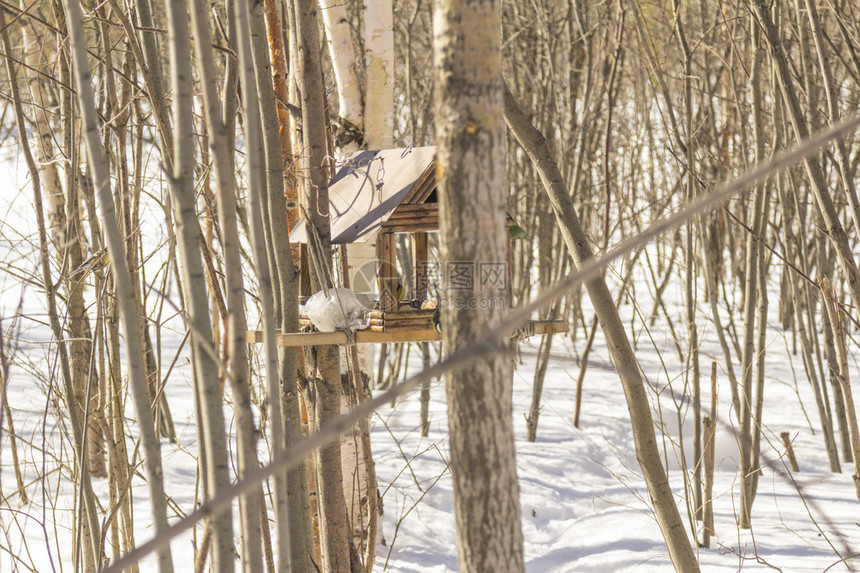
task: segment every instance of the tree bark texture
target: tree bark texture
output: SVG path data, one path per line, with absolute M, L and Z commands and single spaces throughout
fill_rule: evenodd
M 503 85 L 501 74 L 499 4 L 493 0 L 465 2 L 454 0 L 441 0 L 434 5 L 434 38 L 435 104 L 442 259 L 462 271 L 443 277 L 444 295 L 442 321 L 444 351 L 449 355 L 477 339 L 502 317 L 507 299 L 505 203 L 505 169 L 506 143 L 503 119 Z M 446 375 L 452 471 L 460 569 L 465 572 L 523 572 L 523 549 L 512 415 L 512 372 L 504 352 L 492 352 L 481 356 L 469 365 Z
M 298 332 L 298 293 L 299 289 L 298 258 L 298 246 L 290 245 L 287 231 L 298 218 L 297 186 L 291 140 L 292 124 L 286 104 L 288 99 L 287 72 L 281 23 L 277 13 L 277 6 L 275 0 L 265 0 L 265 15 L 274 91 L 279 104 L 277 111 L 281 162 L 283 167 L 283 190 L 269 189 L 270 211 L 273 238 L 276 244 L 274 249 L 280 287 L 279 299 L 282 309 L 282 332 Z M 312 518 L 310 506 L 308 478 L 306 463 L 287 470 L 287 501 L 290 524 L 289 531 L 290 563 L 294 571 L 311 570 L 315 565 L 313 561 L 314 552 Z M 299 348 L 279 348 L 281 404 L 285 444 L 288 449 L 302 438 L 300 401 L 297 383 L 297 372 L 300 365 Z
M 350 28 L 346 4 L 337 0 L 320 0 L 321 13 L 326 35 L 326 41 L 337 88 L 339 106 L 338 115 L 341 122 L 340 129 L 345 131 L 338 136 L 348 136 L 352 147 L 348 151 L 354 151 L 361 142 L 360 135 L 363 130 L 364 108 L 358 73 L 358 68 Z M 380 2 L 373 2 L 366 5 L 365 10 L 371 10 Z M 339 138 L 338 147 L 343 147 L 344 139 Z M 357 135 L 359 140 L 353 139 Z
M 373 149 L 384 149 L 392 146 L 394 137 L 394 56 L 393 13 L 392 0 L 378 0 L 366 3 L 365 12 L 366 96 L 364 114 L 364 131 L 367 141 L 371 143 Z
M 325 106 L 316 3 L 312 0 L 295 0 L 294 9 L 299 62 L 296 77 L 296 81 L 301 98 L 302 121 L 301 182 L 300 205 L 308 228 L 311 275 L 310 280 L 312 292 L 332 287 L 331 245 L 329 221 L 327 145 L 325 126 Z M 322 447 L 315 453 L 322 561 L 323 571 L 344 572 L 354 570 L 357 564 L 352 561 L 347 509 L 342 487 L 341 450 L 339 441 Z M 340 414 L 342 394 L 338 347 L 333 346 L 317 346 L 312 349 L 312 357 L 308 358 L 309 375 L 308 400 L 309 412 L 313 417 L 311 424 L 316 431 Z

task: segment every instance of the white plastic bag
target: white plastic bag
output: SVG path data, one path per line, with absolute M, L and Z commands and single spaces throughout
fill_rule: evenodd
M 353 290 L 342 288 L 328 289 L 328 296 L 325 291 L 320 291 L 309 297 L 301 309 L 308 317 L 318 330 L 324 332 L 332 332 L 337 329 L 364 330 L 369 324 L 369 312 L 358 300 Z

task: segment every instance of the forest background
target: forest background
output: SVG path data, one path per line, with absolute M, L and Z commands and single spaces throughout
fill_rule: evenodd
M 2 225 L 2 384 L 3 526 L 14 567 L 37 570 L 22 515 L 50 513 L 42 528 L 69 530 L 62 557 L 77 569 L 98 570 L 130 552 L 127 568 L 147 550 L 138 517 L 148 515 L 160 571 L 174 568 L 166 540 L 178 528 L 191 528 L 196 567 L 313 570 L 371 570 L 377 562 L 379 502 L 369 412 L 418 385 L 420 431 L 430 431 L 430 378 L 452 367 L 446 381 L 459 563 L 464 570 L 521 570 L 524 566 L 515 461 L 510 367 L 501 339 L 490 354 L 468 344 L 499 325 L 505 313 L 442 313 L 445 352 L 428 343 L 385 345 L 372 360 L 326 346 L 300 352 L 276 347 L 275 330 L 297 331 L 299 282 L 305 278 L 313 291 L 349 281 L 350 269 L 375 255 L 330 245 L 325 191 L 336 162 L 358 149 L 439 147 L 442 232 L 430 238 L 429 253 L 439 261 L 508 257 L 511 304 L 569 324 L 565 338 L 545 334 L 536 345 L 525 439 L 539 441 L 543 384 L 556 347 L 575 357 L 576 426 L 591 352 L 606 351 L 624 390 L 636 459 L 670 561 L 679 571 L 699 568 L 695 547 L 714 533 L 707 501 L 717 376 L 731 401 L 721 421 L 737 436 L 737 528 L 751 528 L 762 465 L 786 455 L 790 441 L 766 439 L 767 385 L 785 374 L 768 362 L 768 332 L 781 329 L 809 384 L 803 406 L 829 472 L 848 472 L 860 493 L 860 444 L 850 381 L 855 370 L 860 283 L 856 263 L 860 208 L 855 185 L 860 23 L 851 2 L 569 2 L 308 2 L 45 2 L 0 3 L 4 61 L 2 135 L 16 190 L 3 192 L 9 215 Z M 164 478 L 165 452 L 180 447 L 169 387 L 190 378 L 197 464 L 191 507 L 176 507 Z M 675 441 L 671 456 L 658 444 L 651 404 L 667 388 L 692 439 Z M 300 277 L 286 231 L 301 213 L 320 241 L 308 251 L 310 277 Z M 670 344 L 656 355 L 668 366 L 655 380 L 640 366 L 643 325 L 668 332 Z M 36 415 L 13 401 L 15 379 L 26 379 L 47 406 Z M 418 292 L 410 281 L 413 244 L 404 234 L 394 248 L 407 296 Z M 426 367 L 442 355 L 449 362 L 406 383 L 410 352 Z M 505 213 L 513 217 L 529 239 L 506 241 Z M 666 480 L 665 466 L 679 454 L 682 482 Z M 331 439 L 350 425 L 337 416 L 351 409 L 355 429 L 339 442 Z M 246 345 L 247 328 L 262 330 L 263 346 Z M 525 310 L 496 330 L 507 333 L 527 316 Z M 612 256 L 605 280 L 592 260 Z M 833 548 L 835 561 L 851 557 L 850 547 Z

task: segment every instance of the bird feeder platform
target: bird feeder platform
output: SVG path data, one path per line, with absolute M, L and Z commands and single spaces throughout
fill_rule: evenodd
M 401 310 L 384 312 L 380 310 L 370 310 L 368 331 L 392 333 L 402 331 L 422 330 L 428 328 L 435 328 L 432 320 L 436 308 L 420 309 L 415 309 L 407 306 Z M 305 315 L 300 313 L 299 326 L 302 331 L 310 327 L 312 321 Z
M 354 342 L 362 344 L 432 341 L 441 340 L 432 323 L 435 309 L 421 306 L 430 296 L 431 289 L 428 234 L 439 231 L 439 206 L 437 188 L 436 147 L 410 147 L 403 149 L 367 150 L 358 152 L 341 165 L 328 187 L 330 240 L 333 245 L 361 243 L 375 239 L 377 255 L 375 269 L 378 297 L 367 328 L 347 335 L 345 331 L 280 333 L 277 338 L 279 346 L 345 345 Z M 301 218 L 290 228 L 290 243 L 300 245 L 300 296 L 310 296 L 308 232 L 305 220 Z M 411 234 L 412 250 L 409 254 L 413 302 L 400 300 L 404 279 L 397 271 L 397 235 Z M 568 332 L 566 321 L 530 321 L 510 336 L 522 338 L 531 335 Z M 248 331 L 248 343 L 262 343 L 262 331 Z M 516 238 L 511 230 L 519 226 L 508 214 L 506 235 Z M 309 319 L 300 316 L 300 330 L 312 329 Z M 506 291 L 506 299 L 510 304 L 510 294 Z
M 371 324 L 367 329 L 356 331 L 352 333 L 355 343 L 362 344 L 396 343 L 411 342 L 439 341 L 442 337 L 429 322 L 425 325 L 395 325 L 389 326 L 373 324 L 373 315 L 371 315 Z M 350 343 L 348 333 L 343 331 L 315 332 L 277 333 L 277 345 L 283 347 L 315 346 L 320 345 L 346 345 Z M 511 333 L 512 337 L 520 336 L 524 330 L 529 335 L 563 333 L 568 331 L 568 325 L 566 321 L 560 320 L 531 321 L 521 330 Z M 251 330 L 247 332 L 248 343 L 258 344 L 263 342 L 263 332 L 259 330 Z M 416 312 L 411 310 L 410 315 Z

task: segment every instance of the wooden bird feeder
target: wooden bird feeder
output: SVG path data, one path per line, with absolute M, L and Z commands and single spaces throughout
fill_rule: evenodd
M 376 151 L 361 151 L 350 157 L 338 171 L 329 186 L 329 207 L 332 244 L 365 243 L 376 237 L 377 245 L 376 273 L 379 298 L 371 311 L 369 328 L 355 332 L 355 341 L 359 343 L 381 343 L 437 340 L 441 338 L 432 325 L 433 308 L 421 308 L 430 288 L 428 256 L 428 233 L 439 231 L 439 207 L 436 190 L 436 172 L 435 147 L 411 147 Z M 400 233 L 411 234 L 413 249 L 412 257 L 414 300 L 398 300 L 398 285 L 396 237 Z M 301 332 L 278 334 L 278 346 L 293 346 L 347 344 L 348 338 L 345 332 Z M 290 243 L 301 244 L 302 296 L 309 296 L 309 273 L 306 226 L 304 219 L 299 219 L 290 232 Z M 567 332 L 566 321 L 535 321 L 531 333 Z M 262 336 L 259 331 L 250 331 L 249 342 L 262 342 Z M 302 317 L 302 327 L 311 324 L 307 318 Z M 508 226 L 516 223 L 508 216 Z

